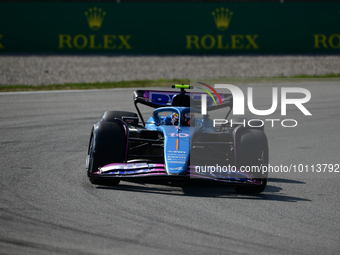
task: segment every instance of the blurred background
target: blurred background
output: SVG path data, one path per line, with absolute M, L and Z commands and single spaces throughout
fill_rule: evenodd
M 280 0 L 258 1 L 196 1 L 192 0 L 182 1 L 159 0 L 141 1 L 124 0 L 118 1 L 99 0 L 95 1 L 50 1 L 0 1 L 0 53 L 83 53 L 98 54 L 102 53 L 115 54 L 256 54 L 264 53 L 275 54 L 281 53 L 290 54 L 339 53 L 340 45 L 340 34 L 337 28 L 340 23 L 340 1 L 284 1 Z
M 335 75 L 340 73 L 340 32 L 338 28 L 340 23 L 340 1 L 330 0 L 321 1 L 303 0 L 216 0 L 209 1 L 197 0 L 122 0 L 74 1 L 56 0 L 34 1 L 0 0 L 0 85 L 38 85 L 127 81 L 135 80 L 190 79 L 230 77 L 273 77 L 304 75 Z

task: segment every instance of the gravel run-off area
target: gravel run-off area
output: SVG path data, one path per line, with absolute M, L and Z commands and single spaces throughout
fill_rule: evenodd
M 77 55 L 73 56 L 65 55 L 2 55 L 0 58 L 0 85 L 44 85 L 53 84 L 76 83 L 109 82 L 127 80 L 148 80 L 184 78 L 191 79 L 213 78 L 232 77 L 236 78 L 247 77 L 263 77 L 305 75 L 340 74 L 340 55 L 306 55 L 300 56 L 296 55 L 242 56 L 140 56 L 94 56 L 90 55 L 84 56 Z

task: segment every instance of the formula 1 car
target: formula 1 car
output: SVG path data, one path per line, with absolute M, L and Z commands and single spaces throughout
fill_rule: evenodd
M 244 170 L 268 165 L 268 142 L 263 127 L 251 127 L 244 122 L 227 123 L 216 126 L 208 114 L 198 117 L 201 113 L 201 97 L 209 92 L 204 89 L 205 93 L 188 92 L 184 89 L 190 89 L 194 87 L 187 85 L 172 85 L 172 87 L 181 91 L 169 91 L 135 90 L 134 95 L 134 104 L 138 114 L 124 111 L 105 111 L 100 120 L 92 128 L 86 162 L 87 174 L 91 183 L 98 185 L 117 185 L 120 181 L 172 183 L 183 183 L 194 181 L 210 181 L 231 184 L 235 186 L 235 191 L 239 193 L 259 193 L 265 190 L 267 182 L 267 174 L 262 172 L 252 172 Z M 208 112 L 220 109 L 228 109 L 225 119 L 227 119 L 232 109 L 232 94 L 225 94 L 217 93 L 214 89 L 215 95 L 211 97 L 207 107 Z M 152 115 L 145 122 L 137 104 L 142 104 L 154 108 Z

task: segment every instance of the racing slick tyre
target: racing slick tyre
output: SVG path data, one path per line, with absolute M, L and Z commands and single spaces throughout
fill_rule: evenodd
M 127 124 L 134 125 L 132 126 L 137 126 L 138 124 L 138 117 L 136 113 L 125 111 L 105 111 L 102 116 L 101 119 L 101 121 L 109 121 L 107 122 L 115 121 L 115 119 L 123 119 L 123 117 L 131 117 L 131 118 Z
M 233 125 L 233 127 L 235 123 L 238 123 L 242 125 L 247 128 L 253 129 L 257 129 L 263 131 L 264 131 L 264 125 L 263 120 L 258 119 L 254 119 L 244 118 L 245 119 L 239 118 L 232 118 Z
M 88 175 L 89 179 L 92 184 L 103 185 L 104 184 L 118 185 L 121 180 L 114 178 L 102 178 L 94 177 L 93 174 L 94 172 L 98 171 L 98 168 L 106 165 L 112 163 L 121 163 L 125 161 L 125 156 L 127 143 L 126 138 L 125 129 L 123 125 L 118 119 L 113 122 L 109 122 L 105 121 L 99 122 L 96 125 L 92 130 L 89 144 L 87 166 Z
M 265 133 L 257 129 L 241 128 L 237 137 L 237 149 L 237 168 L 241 170 L 241 167 L 254 166 L 268 165 L 269 154 L 268 143 Z M 255 179 L 262 182 L 260 185 L 236 185 L 234 190 L 238 193 L 251 194 L 255 194 L 263 192 L 266 188 L 268 175 L 261 173 L 255 173 Z

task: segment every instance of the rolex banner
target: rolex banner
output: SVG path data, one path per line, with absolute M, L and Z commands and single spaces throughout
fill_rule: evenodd
M 60 2 L 10 3 L 0 2 L 0 53 L 36 53 L 40 52 L 55 53 L 79 53 L 148 54 L 222 54 L 255 53 L 340 53 L 340 3 L 182 3 L 110 3 L 94 2 L 74 3 Z

